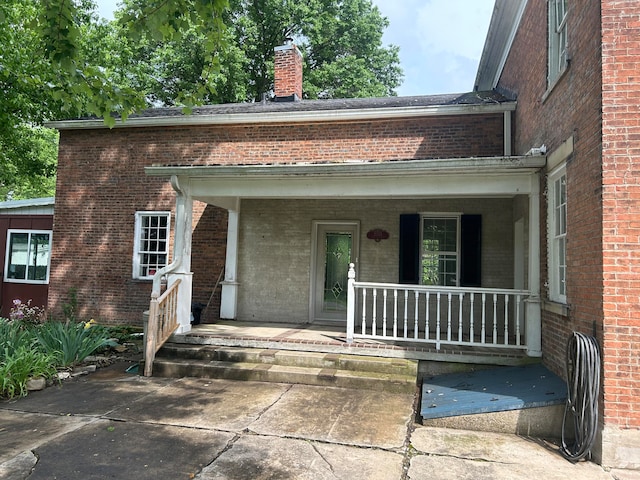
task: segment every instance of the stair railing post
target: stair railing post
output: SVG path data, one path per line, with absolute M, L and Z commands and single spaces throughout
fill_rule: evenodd
M 348 272 L 347 293 L 347 343 L 349 344 L 353 343 L 354 338 L 355 320 L 355 267 L 354 263 L 350 263 Z
M 157 341 L 158 319 L 158 294 L 154 290 L 150 304 L 149 315 L 145 342 L 144 357 L 145 355 L 144 376 L 151 376 L 152 372 L 153 364 L 155 357 Z

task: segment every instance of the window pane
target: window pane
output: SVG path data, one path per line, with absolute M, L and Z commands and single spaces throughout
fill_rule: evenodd
M 37 280 L 44 281 L 47 277 L 47 271 L 49 260 L 49 234 L 32 234 L 31 238 L 29 254 L 28 275 L 28 280 Z
M 9 263 L 7 277 L 11 279 L 26 279 L 26 268 L 28 260 L 28 233 L 11 233 L 10 237 L 9 258 Z
M 457 286 L 457 272 L 458 218 L 423 218 L 422 270 L 422 284 L 428 285 Z

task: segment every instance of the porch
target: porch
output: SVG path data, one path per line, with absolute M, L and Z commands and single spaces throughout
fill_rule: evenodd
M 174 262 L 155 274 L 153 292 L 159 297 L 161 278 L 166 277 L 170 289 L 179 278 L 180 286 L 172 294 L 176 318 L 167 324 L 177 333 L 173 338 L 185 342 L 283 349 L 473 363 L 515 364 L 525 356 L 540 357 L 539 252 L 539 170 L 545 159 L 534 157 L 489 158 L 353 164 L 186 167 L 153 167 L 146 170 L 153 175 L 170 175 L 176 195 Z M 233 321 L 193 329 L 189 321 L 194 279 L 192 263 L 193 204 L 195 200 L 228 210 L 224 278 L 221 282 L 220 317 Z M 425 259 L 420 259 L 425 218 L 452 226 L 455 250 L 435 266 L 454 258 L 446 285 L 421 285 Z M 340 276 L 329 279 L 328 236 L 338 237 Z M 379 241 L 374 232 L 380 230 L 393 240 Z M 327 296 L 333 291 L 341 305 L 332 305 Z M 348 282 L 346 269 L 351 261 L 355 263 Z M 274 332 L 278 333 L 262 336 L 259 330 Z M 477 229 L 467 229 L 475 218 Z

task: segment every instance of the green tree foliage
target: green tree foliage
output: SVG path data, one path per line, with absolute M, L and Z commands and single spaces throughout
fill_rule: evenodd
M 370 0 L 230 0 L 229 8 L 224 15 L 224 22 L 227 26 L 220 37 L 219 66 L 208 75 L 210 90 L 202 96 L 206 103 L 229 103 L 259 100 L 273 90 L 273 67 L 274 47 L 282 45 L 287 38 L 293 38 L 305 57 L 304 88 L 305 98 L 343 98 L 385 96 L 393 95 L 402 78 L 397 46 L 382 46 L 382 36 L 388 22 Z M 206 51 L 207 37 L 195 25 L 185 24 L 182 35 L 168 42 L 145 36 L 127 45 L 127 55 L 112 59 L 112 69 L 135 71 L 128 85 L 140 91 L 146 91 L 151 104 L 180 105 L 185 92 L 196 91 L 202 78 L 201 73 L 207 62 Z M 122 28 L 131 12 L 138 11 L 147 0 L 125 0 L 122 10 L 116 14 L 118 22 L 116 29 Z M 116 33 L 118 39 L 124 35 Z
M 124 119 L 133 112 L 148 106 L 146 92 L 133 88 L 128 78 L 133 72 L 107 68 L 92 59 L 110 56 L 119 57 L 120 46 L 126 46 L 128 41 L 117 42 L 111 26 L 99 23 L 94 13 L 95 7 L 93 0 L 3 0 L 0 4 L 0 200 L 53 194 L 57 139 L 56 134 L 41 127 L 48 120 L 93 115 L 103 117 L 108 126 L 114 125 L 116 115 Z M 203 72 L 215 71 L 215 56 L 222 33 L 222 13 L 227 5 L 227 0 L 146 0 L 143 7 L 122 16 L 118 34 L 133 39 L 149 36 L 165 43 L 179 40 L 186 24 L 206 33 L 202 44 Z M 210 81 L 195 82 L 188 93 L 176 98 L 185 105 L 199 103 L 210 89 Z M 110 44 L 102 42 L 101 33 L 112 40 Z
M 152 105 L 182 105 L 187 112 L 194 105 L 206 103 L 227 103 L 259 100 L 273 89 L 273 48 L 293 37 L 305 57 L 304 94 L 306 98 L 338 98 L 394 95 L 402 77 L 397 46 L 383 47 L 381 39 L 388 22 L 370 0 L 175 0 L 125 0 L 112 23 L 97 19 L 94 0 L 3 0 L 0 4 L 0 201 L 11 194 L 14 199 L 54 194 L 57 134 L 42 127 L 47 120 L 95 115 L 104 118 L 106 126 L 113 126 L 118 117 L 124 120 L 133 112 Z

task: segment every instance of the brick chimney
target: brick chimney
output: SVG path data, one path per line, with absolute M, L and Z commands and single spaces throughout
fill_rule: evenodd
M 302 77 L 303 65 L 302 54 L 292 42 L 288 41 L 285 45 L 279 46 L 274 48 L 275 53 L 274 66 L 274 92 L 276 101 L 297 101 L 302 99 Z

